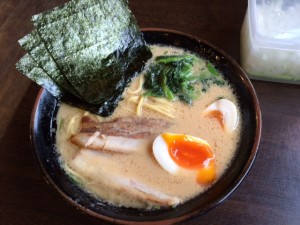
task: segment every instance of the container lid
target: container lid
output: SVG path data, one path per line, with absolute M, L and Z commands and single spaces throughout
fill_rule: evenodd
M 259 45 L 267 47 L 274 48 L 292 50 L 298 51 L 300 48 L 300 0 L 248 0 L 248 7 L 250 19 L 250 27 L 252 36 L 257 43 Z

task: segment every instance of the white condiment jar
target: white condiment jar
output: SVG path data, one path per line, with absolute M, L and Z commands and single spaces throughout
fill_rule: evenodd
M 262 80 L 275 81 L 300 84 L 300 0 L 248 0 L 248 7 L 241 31 L 241 65 L 250 78 L 258 79 Z

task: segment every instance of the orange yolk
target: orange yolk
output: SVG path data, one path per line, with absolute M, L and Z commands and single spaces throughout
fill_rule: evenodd
M 187 169 L 198 169 L 197 177 L 197 181 L 202 184 L 208 184 L 214 181 L 215 177 L 216 177 L 214 159 L 214 155 L 211 150 L 209 145 L 207 143 L 196 140 L 191 137 L 187 135 L 179 134 L 170 134 L 166 133 L 161 135 L 168 146 L 169 153 L 174 162 L 175 162 L 180 166 Z
M 207 185 L 212 183 L 216 178 L 216 172 L 214 160 L 210 160 L 209 164 L 206 166 L 198 170 L 197 175 L 197 182 L 203 184 Z
M 219 122 L 222 127 L 224 128 L 223 119 L 224 121 L 223 115 L 220 111 L 216 110 L 212 110 L 214 111 L 210 111 L 208 114 L 208 116 L 212 118 L 216 118 Z

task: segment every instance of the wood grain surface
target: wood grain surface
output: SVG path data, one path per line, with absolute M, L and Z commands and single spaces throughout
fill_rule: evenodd
M 18 45 L 17 40 L 32 30 L 30 16 L 66 2 L 62 0 L 0 0 L 0 157 L 0 225 L 52 225 L 107 224 L 82 213 L 62 199 L 56 191 L 45 182 L 34 160 L 30 144 L 29 129 L 29 124 L 31 112 L 39 87 L 24 76 L 17 72 L 14 65 L 24 53 Z M 202 216 L 197 217 L 183 223 L 189 225 L 238 225 L 242 224 L 251 225 L 300 225 L 300 86 L 258 81 L 253 81 L 261 106 L 263 121 L 263 128 L 261 142 L 258 155 L 254 164 L 247 177 L 235 192 L 222 204 Z M 240 30 L 246 10 L 247 0 L 162 0 L 129 0 L 131 9 L 136 17 L 140 27 L 157 27 L 177 30 L 197 36 L 208 41 L 226 52 L 239 62 L 239 42 Z

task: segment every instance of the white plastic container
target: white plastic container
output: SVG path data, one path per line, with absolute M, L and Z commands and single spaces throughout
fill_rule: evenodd
M 241 65 L 250 78 L 262 80 L 275 81 L 289 83 L 300 84 L 300 0 L 248 0 L 248 7 L 241 31 Z

